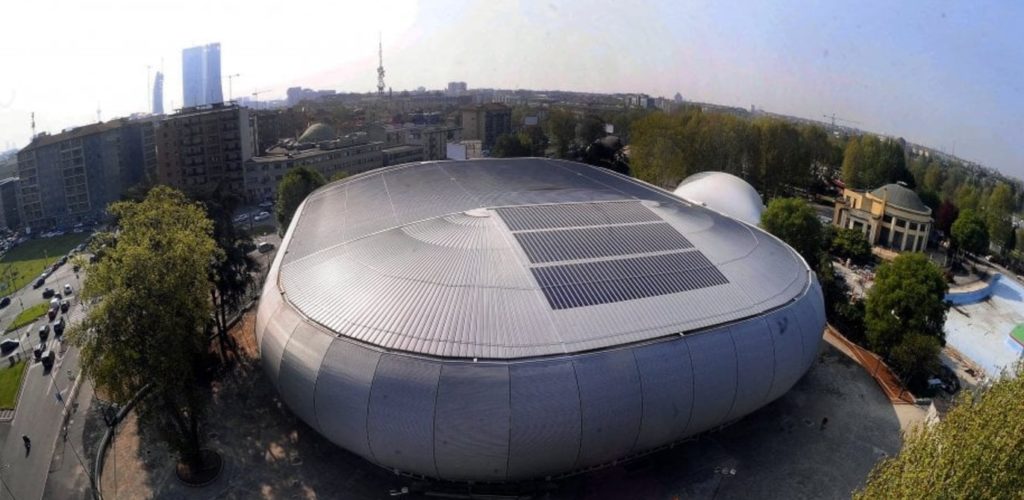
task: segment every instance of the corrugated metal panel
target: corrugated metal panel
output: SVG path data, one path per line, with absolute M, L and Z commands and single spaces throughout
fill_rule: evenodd
M 642 426 L 634 451 L 643 451 L 675 441 L 688 435 L 687 430 L 694 404 L 693 373 L 688 345 L 682 337 L 633 349 L 640 376 L 643 395 L 643 411 Z
M 775 356 L 775 374 L 768 401 L 775 400 L 790 389 L 805 371 L 803 349 L 802 328 L 795 316 L 795 309 L 792 304 L 784 308 L 772 312 L 764 318 L 771 331 Z
M 315 391 L 317 419 L 320 424 L 320 431 L 333 442 L 368 459 L 375 460 L 369 448 L 367 432 L 367 418 L 370 393 L 376 367 L 381 355 L 378 351 L 369 349 L 347 340 L 336 337 L 327 350 L 316 385 Z
M 306 316 L 335 332 L 389 349 L 437 356 L 504 359 L 551 355 L 605 348 L 708 327 L 761 313 L 789 302 L 807 286 L 806 269 L 792 251 L 765 233 L 685 202 L 652 187 L 584 165 L 538 159 L 500 160 L 422 164 L 388 168 L 336 183 L 309 196 L 292 227 L 296 240 L 282 246 L 281 284 L 289 301 Z M 669 267 L 655 277 L 624 278 L 617 282 L 599 272 L 586 281 L 547 289 L 561 309 L 554 309 L 533 275 L 527 255 L 501 217 L 474 217 L 495 212 L 469 209 L 534 210 L 529 203 L 549 203 L 541 211 L 585 209 L 599 212 L 608 206 L 631 207 L 653 226 L 665 223 L 683 234 L 711 264 L 697 271 Z M 561 223 L 584 224 L 590 221 L 566 216 Z M 650 250 L 639 241 L 628 250 Z
M 805 300 L 809 301 L 813 312 L 802 319 L 802 324 L 807 331 L 805 335 L 804 351 L 807 355 L 807 367 L 810 367 L 815 361 L 819 353 L 826 324 L 826 316 L 824 306 L 824 299 L 822 290 L 816 277 L 814 277 L 812 284 Z
M 614 203 L 591 203 L 544 205 L 533 205 L 499 208 L 496 211 L 512 231 L 534 230 L 634 223 L 651 222 L 660 222 L 660 218 L 639 202 L 616 202 Z
M 437 386 L 441 370 L 440 363 L 415 358 L 399 354 L 385 354 L 380 358 L 371 389 L 367 428 L 371 452 L 379 462 L 406 472 L 438 477 L 434 459 L 434 433 L 433 426 Z
M 567 360 L 515 363 L 510 365 L 511 407 L 511 426 L 508 474 L 510 480 L 527 479 L 560 473 L 570 469 L 575 465 L 579 452 L 580 444 L 581 420 L 579 392 L 572 362 Z
M 481 480 L 504 481 L 507 476 L 510 428 L 510 408 L 509 367 L 504 365 L 448 363 L 442 366 L 438 388 L 434 426 L 435 449 L 434 454 L 439 476 L 450 480 Z
M 278 385 L 282 398 L 297 415 L 313 428 L 319 429 L 314 402 L 314 391 L 323 358 L 334 338 L 306 322 L 300 322 L 293 332 L 284 350 L 278 378 Z
M 579 385 L 582 414 L 582 426 L 580 454 L 577 463 L 578 469 L 605 463 L 628 454 L 633 449 L 641 424 L 643 403 L 638 370 L 631 350 L 616 350 L 581 356 L 573 360 Z
M 773 382 L 775 366 L 774 352 L 770 330 L 763 318 L 756 318 L 728 327 L 736 349 L 738 375 L 737 392 L 734 404 L 726 420 L 730 421 L 743 416 L 766 403 Z
M 268 325 L 270 320 L 280 308 L 284 301 L 277 290 L 276 284 L 268 281 L 261 295 L 256 317 L 255 330 L 257 344 L 262 350 L 262 343 L 264 332 Z
M 298 313 L 286 304 L 282 304 L 275 313 L 270 316 L 267 327 L 264 331 L 261 347 L 261 358 L 265 370 L 274 383 L 279 383 L 279 370 L 285 347 L 301 318 Z
M 684 337 L 690 350 L 694 379 L 694 402 L 693 415 L 687 433 L 694 434 L 708 430 L 724 423 L 735 400 L 737 381 L 737 362 L 735 349 L 728 327 Z
M 655 223 L 633 225 L 594 227 L 513 233 L 532 263 L 539 263 L 604 257 L 687 249 L 692 247 L 691 243 L 667 223 Z

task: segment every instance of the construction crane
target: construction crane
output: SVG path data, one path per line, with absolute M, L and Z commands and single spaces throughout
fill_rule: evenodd
M 258 110 L 259 104 L 259 95 L 262 94 L 269 92 L 271 90 L 260 90 L 258 91 L 253 91 L 252 95 L 254 99 L 254 107 L 257 111 Z
M 228 102 L 232 101 L 233 91 L 233 79 L 241 76 L 241 75 L 237 73 L 235 74 L 231 74 L 226 77 L 228 79 L 229 85 L 229 97 Z
M 836 116 L 834 112 L 830 115 L 821 115 L 825 118 L 829 118 L 831 120 L 831 124 L 834 128 L 837 120 L 848 123 L 853 124 L 860 124 L 860 122 L 850 120 Z

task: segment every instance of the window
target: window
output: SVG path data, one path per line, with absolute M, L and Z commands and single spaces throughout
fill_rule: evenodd
M 891 224 L 893 217 L 887 214 L 883 216 L 883 222 L 887 224 Z
M 905 227 L 906 221 L 897 218 L 896 220 L 895 218 L 895 226 L 900 228 Z

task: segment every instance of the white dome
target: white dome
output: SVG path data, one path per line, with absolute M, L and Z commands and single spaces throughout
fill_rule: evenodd
M 683 180 L 673 193 L 686 200 L 706 207 L 752 225 L 758 225 L 764 208 L 760 196 L 752 186 L 740 178 L 728 173 L 711 171 L 694 174 Z

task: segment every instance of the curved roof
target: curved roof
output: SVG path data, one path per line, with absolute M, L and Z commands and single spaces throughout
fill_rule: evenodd
M 278 256 L 277 285 L 291 307 L 333 334 L 395 351 L 452 358 L 514 359 L 590 351 L 680 334 L 749 318 L 780 307 L 806 293 L 812 279 L 806 264 L 792 249 L 766 233 L 629 177 L 583 164 L 545 159 L 489 159 L 472 161 L 415 163 L 380 169 L 332 183 L 310 195 L 296 213 Z
M 337 135 L 334 129 L 328 125 L 321 123 L 314 123 L 308 127 L 298 139 L 297 143 L 316 143 L 333 140 L 337 138 Z
M 927 213 L 931 214 L 931 208 L 924 204 L 916 193 L 912 190 L 904 186 L 897 184 L 888 184 L 871 191 L 871 194 L 881 200 L 888 200 L 888 204 L 918 212 Z
M 684 179 L 674 191 L 677 196 L 720 212 L 752 225 L 758 225 L 764 208 L 760 195 L 753 187 L 741 178 L 724 172 L 710 171 L 694 174 Z

